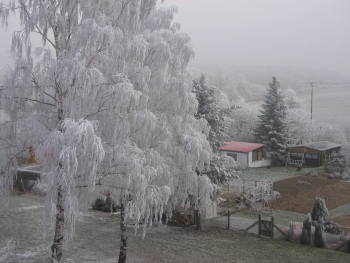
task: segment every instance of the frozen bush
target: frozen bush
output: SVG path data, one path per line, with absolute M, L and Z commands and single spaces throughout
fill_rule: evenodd
M 324 221 L 321 216 L 318 220 L 318 223 L 316 224 L 314 236 L 315 238 L 314 243 L 315 241 L 315 246 L 318 247 L 323 248 L 326 244 L 326 238 L 324 230 Z
M 42 196 L 46 196 L 48 187 L 47 184 L 46 184 L 39 180 L 37 180 L 33 186 L 31 190 L 32 193 Z
M 110 197 L 108 196 L 107 195 L 106 199 L 101 198 L 103 197 L 98 197 L 95 201 L 92 207 L 93 210 L 97 210 L 105 212 L 116 212 L 117 207 L 113 204 Z
M 327 208 L 325 204 L 325 200 L 321 198 L 316 198 L 316 202 L 313 209 L 312 214 L 312 220 L 315 221 L 319 219 L 321 217 L 324 219 L 322 220 L 328 221 L 329 219 L 329 213 Z
M 342 179 L 345 180 L 349 179 L 350 177 L 350 175 L 346 173 L 343 173 L 342 175 Z
M 309 213 L 303 222 L 303 227 L 301 236 L 300 241 L 301 244 L 310 244 L 311 240 L 310 241 L 311 221 L 311 217 Z

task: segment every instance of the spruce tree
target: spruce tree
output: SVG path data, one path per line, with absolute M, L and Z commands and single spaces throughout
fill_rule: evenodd
M 280 89 L 280 84 L 276 77 L 274 76 L 271 83 L 269 85 L 268 92 L 265 96 L 264 102 L 262 106 L 261 115 L 259 115 L 259 122 L 257 127 L 255 130 L 255 136 L 257 141 L 266 145 L 266 151 L 274 163 L 282 163 L 284 160 L 285 151 L 287 143 L 286 122 L 286 108 L 283 95 Z

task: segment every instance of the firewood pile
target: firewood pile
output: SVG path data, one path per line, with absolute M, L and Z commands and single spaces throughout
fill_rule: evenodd
M 187 212 L 183 213 L 175 212 L 172 216 L 170 220 L 169 219 L 169 224 L 177 226 L 188 226 L 192 224 L 192 218 L 191 214 Z

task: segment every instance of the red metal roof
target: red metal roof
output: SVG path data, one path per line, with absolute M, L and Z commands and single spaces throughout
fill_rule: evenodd
M 245 142 L 231 141 L 230 143 L 221 147 L 220 146 L 220 150 L 225 151 L 242 152 L 247 153 L 263 147 L 264 146 L 265 146 L 264 144 L 252 143 Z

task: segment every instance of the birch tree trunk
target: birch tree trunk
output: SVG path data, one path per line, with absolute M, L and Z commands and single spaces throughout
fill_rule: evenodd
M 58 262 L 60 261 L 63 254 L 62 248 L 64 236 L 64 217 L 65 215 L 63 203 L 64 201 L 64 195 L 63 191 L 59 185 L 57 192 L 56 216 L 54 242 L 51 247 L 52 253 L 52 263 Z M 63 119 L 63 112 L 62 107 L 59 107 L 58 112 L 58 120 L 60 123 Z M 62 163 L 59 164 L 60 170 L 62 167 Z M 62 128 L 58 130 L 62 131 Z M 57 54 L 57 49 L 56 52 Z
M 64 217 L 63 198 L 63 194 L 61 189 L 59 186 L 57 196 L 57 203 L 56 210 L 57 208 L 56 220 L 55 231 L 54 242 L 52 246 L 51 245 L 52 255 L 52 263 L 58 262 L 61 260 L 62 254 L 63 237 L 64 223 Z
M 126 231 L 125 212 L 125 207 L 123 202 L 121 202 L 120 221 L 121 240 L 120 243 L 120 250 L 118 263 L 126 263 L 127 247 L 127 235 Z

